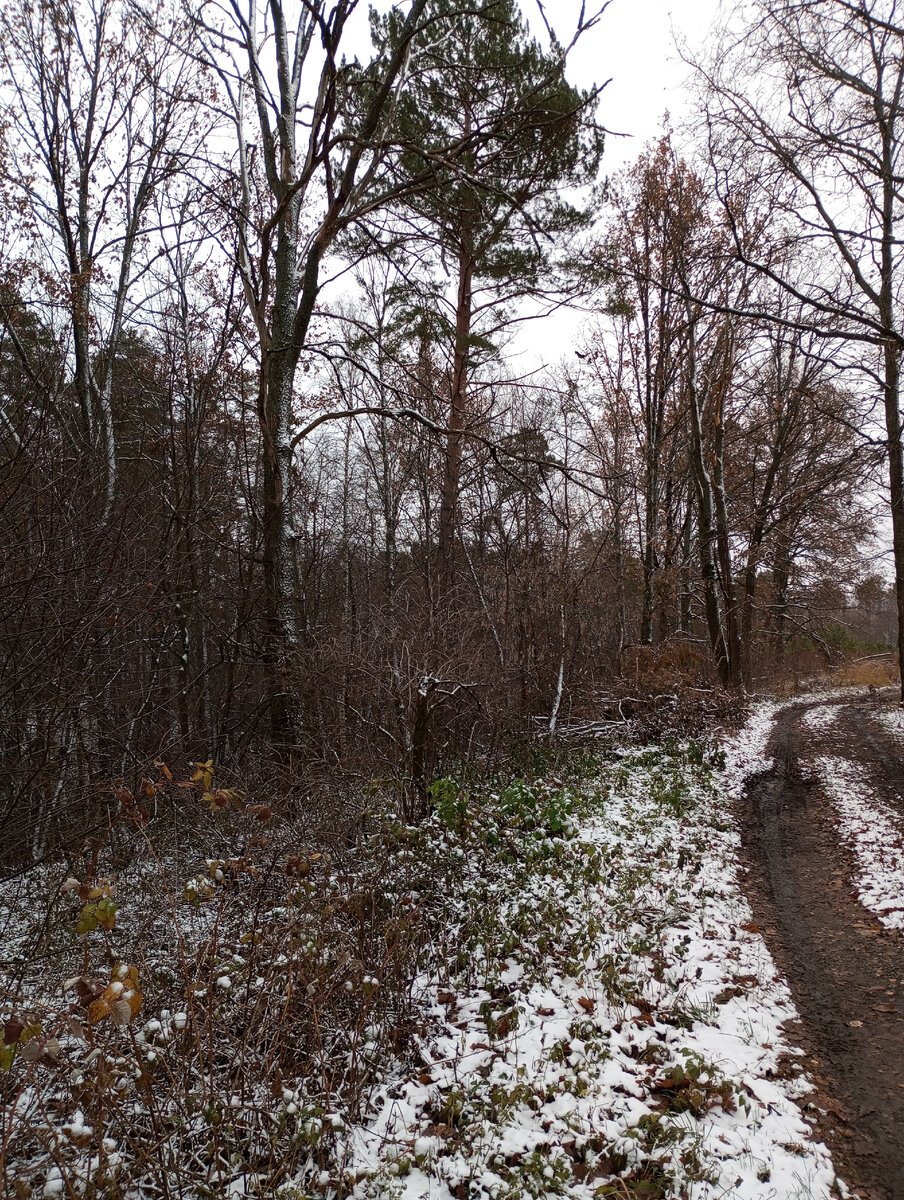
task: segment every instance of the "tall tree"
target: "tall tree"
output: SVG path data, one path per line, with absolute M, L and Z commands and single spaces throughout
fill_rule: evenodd
M 297 696 L 291 668 L 299 637 L 291 500 L 293 445 L 293 388 L 322 284 L 322 265 L 342 233 L 414 182 L 388 183 L 385 193 L 370 186 L 397 145 L 396 113 L 409 68 L 413 41 L 423 27 L 427 0 L 412 0 L 398 16 L 398 37 L 364 68 L 342 61 L 348 26 L 359 0 L 338 0 L 330 7 L 318 1 L 293 5 L 287 0 L 250 0 L 224 8 L 203 0 L 195 17 L 226 91 L 237 138 L 235 169 L 234 245 L 245 294 L 257 331 L 259 360 L 257 411 L 263 449 L 261 488 L 268 661 L 272 676 L 270 707 L 272 732 L 276 742 L 291 746 L 298 738 Z
M 643 487 L 643 523 L 641 553 L 643 568 L 643 596 L 639 640 L 644 646 L 653 644 L 655 595 L 659 556 L 663 461 L 668 423 L 674 424 L 676 410 L 680 407 L 679 393 L 687 322 L 679 282 L 683 249 L 682 238 L 688 236 L 688 199 L 680 194 L 684 181 L 675 168 L 675 155 L 669 137 L 663 137 L 658 144 L 643 153 L 612 189 L 612 218 L 602 248 L 603 260 L 616 285 L 609 304 L 614 319 L 625 322 L 625 344 L 630 353 L 634 385 L 640 404 Z M 691 199 L 693 221 L 699 210 L 699 198 Z
M 468 392 L 472 371 L 513 317 L 513 307 L 527 301 L 560 303 L 576 282 L 565 257 L 570 240 L 590 222 L 596 210 L 596 195 L 575 199 L 597 179 L 604 138 L 595 113 L 599 89 L 577 90 L 565 78 L 569 49 L 599 18 L 584 13 L 569 48 L 552 39 L 546 50 L 532 37 L 514 0 L 480 0 L 463 12 L 455 0 L 430 0 L 414 67 L 399 107 L 399 124 L 409 148 L 398 167 L 416 177 L 425 159 L 435 164 L 430 187 L 409 192 L 394 212 L 410 245 L 419 244 L 440 263 L 450 285 L 434 280 L 426 291 L 439 319 L 435 324 L 450 349 L 449 408 L 437 538 L 438 580 L 441 592 L 448 593 L 455 579 L 455 548 L 463 445 L 469 420 Z M 374 21 L 375 40 L 385 51 L 399 44 L 405 30 L 398 12 Z
M 74 382 L 80 416 L 79 434 L 98 456 L 103 521 L 108 518 L 115 494 L 118 468 L 114 411 L 112 401 L 114 365 L 137 285 L 148 265 L 143 257 L 153 225 L 155 193 L 192 158 L 204 133 L 197 114 L 197 70 L 184 49 L 185 23 L 161 6 L 153 28 L 125 0 L 38 0 L 33 4 L 5 7 L 0 18 L 0 65 L 8 98 L 2 108 L 14 152 L 3 157 L 2 177 L 13 195 L 27 202 L 24 223 L 40 247 L 41 269 L 50 272 L 68 317 Z
M 901 176 L 904 165 L 904 32 L 894 0 L 757 0 L 743 29 L 729 28 L 711 61 L 699 64 L 710 149 L 726 211 L 736 230 L 742 226 L 741 212 L 752 204 L 775 214 L 786 239 L 813 250 L 811 272 L 801 274 L 798 256 L 768 257 L 737 237 L 736 255 L 786 289 L 809 312 L 804 321 L 823 337 L 853 348 L 848 357 L 880 391 L 885 426 L 898 613 L 899 658 L 904 659 L 904 470 L 900 402 L 901 355 L 904 348 Z

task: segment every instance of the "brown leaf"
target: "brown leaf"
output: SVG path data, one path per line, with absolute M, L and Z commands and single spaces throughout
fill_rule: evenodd
M 511 1030 L 513 1023 L 511 1013 L 505 1013 L 499 1020 L 496 1027 L 496 1035 L 501 1038 L 507 1037 Z
M 76 989 L 80 1003 L 84 1006 L 89 1006 L 103 990 L 100 984 L 95 981 L 89 980 L 83 976 L 77 979 L 74 985 Z
M 4 1025 L 3 1034 L 3 1044 L 10 1045 L 17 1043 L 25 1027 L 21 1019 L 17 1016 L 13 1015 Z
M 587 1013 L 591 1013 L 595 1011 L 595 1002 L 591 999 L 585 996 L 581 996 L 577 998 L 579 1004 Z
M 41 1056 L 43 1048 L 38 1037 L 30 1040 L 20 1047 L 19 1052 L 21 1058 L 28 1062 L 34 1062 Z

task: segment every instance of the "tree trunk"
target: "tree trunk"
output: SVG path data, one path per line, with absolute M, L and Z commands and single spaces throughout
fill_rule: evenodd
M 716 591 L 717 580 L 713 554 L 714 532 L 714 508 L 712 484 L 705 463 L 700 402 L 696 380 L 696 353 L 695 320 L 691 317 L 688 347 L 688 389 L 691 430 L 691 444 L 698 508 L 698 549 L 708 632 L 721 683 L 725 687 L 731 686 L 731 672 Z
M 691 619 L 691 565 L 692 543 L 692 498 L 689 491 L 693 485 L 688 480 L 688 493 L 682 533 L 682 563 L 680 573 L 680 611 L 679 626 L 681 635 L 686 638 L 690 635 Z
M 266 662 L 271 673 L 269 701 L 272 737 L 276 746 L 295 746 L 298 736 L 298 697 L 293 677 L 294 659 L 299 640 L 295 582 L 295 545 L 291 506 L 291 472 L 293 456 L 291 437 L 292 394 L 299 355 L 294 339 L 296 285 L 294 213 L 290 204 L 290 215 L 280 223 L 272 340 L 263 351 L 258 410 L 263 447 L 262 493 L 263 509 L 263 562 L 267 635 Z
M 892 532 L 897 610 L 897 637 L 899 665 L 904 663 L 904 454 L 902 450 L 900 409 L 899 404 L 900 376 L 900 352 L 896 344 L 887 340 L 884 350 L 885 375 L 883 391 L 888 447 L 889 480 L 892 522 Z M 904 668 L 901 672 L 901 700 L 904 704 Z
M 772 632 L 775 646 L 775 662 L 778 669 L 784 665 L 787 609 L 788 605 L 788 591 L 790 575 L 790 552 L 786 541 L 782 539 L 779 544 L 773 564 L 772 579 L 774 598 L 770 608 Z
M 472 308 L 473 258 L 470 231 L 465 228 L 459 253 L 459 276 L 457 294 L 455 340 L 450 410 L 448 423 L 438 536 L 438 596 L 440 600 L 450 598 L 455 584 L 455 537 L 458 517 L 463 435 L 466 419 L 466 400 L 468 380 L 469 349 Z
M 715 441 L 714 468 L 714 492 L 716 527 L 716 541 L 720 573 L 725 604 L 726 647 L 728 658 L 728 671 L 731 687 L 743 693 L 744 685 L 740 623 L 740 612 L 731 559 L 728 511 L 724 480 L 724 392 L 720 388 Z

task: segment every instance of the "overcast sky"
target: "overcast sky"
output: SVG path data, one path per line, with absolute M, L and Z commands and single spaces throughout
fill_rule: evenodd
M 608 129 L 631 136 L 609 138 L 606 157 L 606 173 L 611 173 L 634 158 L 644 142 L 658 133 L 664 111 L 669 110 L 675 123 L 685 114 L 687 70 L 675 51 L 675 36 L 686 39 L 692 47 L 702 44 L 718 10 L 718 0 L 612 0 L 599 23 L 575 49 L 568 76 L 583 86 L 611 79 L 602 98 L 601 115 Z M 563 39 L 572 28 L 580 5 L 575 0 L 545 0 L 544 6 L 551 22 Z M 536 0 L 521 0 L 524 11 L 534 18 Z
M 607 138 L 603 171 L 610 176 L 635 159 L 645 143 L 659 134 L 666 110 L 675 126 L 688 114 L 687 69 L 676 52 L 675 41 L 685 39 L 691 48 L 700 48 L 718 13 L 719 0 L 612 0 L 597 26 L 575 48 L 568 72 L 571 82 L 584 87 L 609 80 L 601 101 L 600 114 L 606 128 L 620 135 Z M 560 312 L 542 321 L 531 321 L 524 325 L 511 349 L 515 352 L 514 374 L 520 374 L 563 359 L 573 359 L 574 343 L 585 317 L 573 312 Z M 580 8 L 579 0 L 543 0 L 547 16 L 562 40 L 569 36 Z M 522 10 L 538 31 L 536 0 L 521 0 Z

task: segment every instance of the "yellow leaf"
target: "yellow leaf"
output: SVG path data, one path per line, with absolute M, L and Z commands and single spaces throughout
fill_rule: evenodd
M 110 1012 L 109 1006 L 104 999 L 100 998 L 90 1004 L 87 1015 L 89 1024 L 96 1024 L 108 1016 Z

